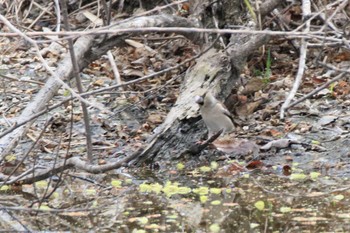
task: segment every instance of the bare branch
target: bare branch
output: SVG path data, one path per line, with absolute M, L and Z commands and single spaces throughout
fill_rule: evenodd
M 81 104 L 84 120 L 85 131 L 87 147 L 87 157 L 90 163 L 91 162 L 92 162 L 93 157 L 92 156 L 92 134 L 90 125 L 89 114 L 85 102 L 81 102 Z M 73 76 L 75 77 L 77 88 L 80 94 L 84 92 L 82 83 L 79 75 L 80 69 L 75 54 L 73 41 L 70 37 L 70 39 L 68 39 L 69 48 L 69 52 L 71 57 L 73 68 Z M 67 5 L 66 0 L 62 0 L 61 3 L 62 3 L 62 7 L 63 19 L 66 30 L 69 30 L 68 15 Z
M 18 184 L 30 184 L 40 180 L 42 180 L 64 171 L 68 169 L 74 168 L 82 170 L 91 173 L 96 174 L 105 172 L 110 170 L 119 168 L 123 166 L 127 166 L 129 162 L 133 160 L 138 157 L 142 149 L 140 149 L 134 153 L 116 162 L 103 165 L 93 165 L 82 160 L 78 157 L 74 157 L 70 158 L 64 163 L 58 165 L 53 168 L 48 168 L 36 173 L 34 176 L 31 174 L 24 177 L 20 179 L 15 178 L 14 176 L 13 180 L 18 180 L 15 182 L 1 182 L 0 185 L 6 185 L 15 183 Z
M 296 93 L 301 83 L 305 68 L 307 49 L 307 42 L 304 38 L 301 40 L 299 64 L 297 75 L 291 91 L 283 104 L 280 111 L 280 118 L 284 120 L 284 115 L 287 108 L 290 103 L 295 96 Z M 303 0 L 303 6 L 302 4 L 303 12 L 303 16 L 306 20 L 311 13 L 311 5 L 309 0 Z M 306 26 L 304 32 L 309 32 L 310 30 L 310 21 L 307 21 Z

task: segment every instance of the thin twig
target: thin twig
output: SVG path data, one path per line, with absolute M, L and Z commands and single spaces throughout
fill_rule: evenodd
M 279 36 L 287 36 L 291 38 L 304 38 L 311 39 L 316 38 L 324 40 L 325 39 L 329 41 L 340 42 L 343 40 L 340 38 L 335 38 L 332 36 L 326 37 L 327 33 L 323 32 L 315 31 L 305 32 L 293 31 L 289 32 L 281 31 L 277 31 L 263 30 L 263 31 L 247 29 L 225 29 L 207 28 L 185 27 L 138 27 L 134 28 L 114 28 L 106 30 L 104 29 L 94 29 L 83 31 L 72 31 L 50 32 L 28 32 L 24 35 L 32 37 L 55 36 L 61 36 L 60 40 L 66 40 L 65 36 L 69 36 L 76 37 L 88 35 L 114 34 L 123 33 L 133 33 L 141 31 L 145 33 L 151 32 L 188 33 L 203 33 L 226 34 L 241 34 L 254 35 L 258 34 L 262 35 Z M 5 37 L 16 37 L 21 36 L 16 33 L 6 32 L 0 34 L 0 36 Z M 149 17 L 145 17 L 146 20 Z M 46 43 L 48 41 L 42 41 Z
M 20 82 L 24 82 L 40 85 L 44 85 L 44 83 L 38 81 L 32 80 L 23 80 L 16 78 L 5 75 L 0 73 L 0 76 L 6 79 L 8 79 L 14 81 Z
M 325 83 L 319 87 L 310 92 L 306 95 L 290 104 L 286 109 L 286 110 L 298 104 L 306 99 L 307 99 L 311 97 L 320 91 L 326 88 L 331 84 L 341 79 L 345 76 L 346 73 L 342 73 Z M 347 72 L 350 73 L 350 70 Z
M 283 104 L 280 111 L 280 119 L 284 119 L 285 112 L 293 98 L 294 98 L 297 91 L 301 83 L 305 68 L 307 49 L 307 41 L 303 38 L 301 40 L 300 53 L 298 70 L 296 78 L 291 91 Z M 311 5 L 309 0 L 303 0 L 302 9 L 303 7 L 303 16 L 305 20 L 307 20 L 309 16 L 310 14 L 311 16 Z M 306 24 L 306 28 L 305 28 L 304 32 L 309 32 L 310 30 L 310 21 L 308 20 Z
M 92 134 L 90 124 L 89 113 L 87 108 L 87 104 L 85 102 L 81 102 L 81 104 L 83 115 L 85 130 L 87 153 L 87 157 L 90 163 L 93 159 L 92 148 Z M 68 39 L 69 49 L 73 67 L 73 76 L 75 77 L 77 89 L 80 94 L 84 92 L 82 83 L 79 74 L 79 66 L 76 57 L 74 49 L 74 44 L 72 39 Z M 62 0 L 61 3 L 62 3 L 62 7 L 63 19 L 66 30 L 70 30 L 68 20 L 68 13 L 66 0 Z
M 119 71 L 118 70 L 117 66 L 115 62 L 115 60 L 110 50 L 107 53 L 108 58 L 113 71 L 116 82 L 116 84 L 122 84 L 122 83 Z M 120 89 L 123 91 L 123 88 Z

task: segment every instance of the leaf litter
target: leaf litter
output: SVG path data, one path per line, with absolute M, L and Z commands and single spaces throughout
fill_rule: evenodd
M 29 216 L 22 211 L 18 215 L 24 219 L 37 221 L 38 229 L 83 230 L 94 229 L 104 231 L 111 229 L 123 231 L 150 229 L 172 232 L 197 230 L 217 232 L 221 229 L 239 232 L 252 231 L 263 232 L 268 218 L 268 230 L 285 231 L 285 223 L 290 223 L 299 230 L 319 231 L 336 230 L 348 230 L 349 208 L 349 165 L 347 161 L 349 154 L 348 126 L 349 116 L 349 102 L 345 100 L 350 88 L 347 80 L 340 81 L 308 101 L 291 110 L 287 122 L 281 122 L 278 117 L 279 108 L 293 81 L 290 75 L 297 67 L 289 67 L 296 57 L 282 49 L 288 44 L 278 45 L 278 41 L 269 45 L 273 56 L 279 57 L 272 65 L 272 74 L 267 81 L 260 76 L 245 85 L 244 89 L 238 94 L 231 109 L 237 116 L 237 137 L 256 142 L 263 150 L 249 162 L 244 153 L 236 156 L 239 160 L 230 160 L 227 154 L 224 161 L 218 161 L 217 169 L 209 163 L 218 159 L 216 149 L 209 149 L 197 158 L 183 161 L 176 167 L 163 171 L 127 168 L 105 175 L 94 175 L 93 179 L 104 187 L 73 177 L 65 177 L 65 183 L 54 192 L 48 183 L 37 183 L 37 190 L 31 184 L 18 191 L 13 187 L 0 191 L 9 204 L 38 209 L 39 205 L 32 205 L 21 197 L 28 196 L 33 200 L 44 193 L 46 187 L 56 194 L 42 204 L 38 216 Z M 147 138 L 162 121 L 178 96 L 182 75 L 190 65 L 157 78 L 127 87 L 122 91 L 107 93 L 93 97 L 113 110 L 114 116 L 96 112 L 92 113 L 94 138 L 99 138 L 94 149 L 99 152 L 99 158 L 107 163 L 116 159 L 112 157 L 128 152 L 145 143 Z M 184 38 L 168 39 L 162 35 L 148 34 L 144 44 L 145 38 L 130 38 L 132 45 L 114 50 L 113 54 L 124 81 L 131 80 L 174 65 L 195 54 L 194 46 Z M 68 140 L 71 140 L 71 154 L 81 154 L 85 148 L 82 127 L 82 117 L 79 105 L 72 107 L 67 105 L 56 111 L 66 115 L 74 112 L 74 133 L 70 139 L 67 135 L 70 119 L 64 117 L 47 131 L 38 149 L 33 151 L 39 158 L 48 158 L 57 146 L 57 131 L 63 134 L 61 148 L 67 148 Z M 5 61 L 1 65 L 1 70 L 10 70 L 12 75 L 43 82 L 47 76 L 39 61 L 30 56 L 30 51 L 14 45 L 19 42 L 3 38 L 1 45 Z M 38 89 L 39 85 L 22 82 L 11 83 L 1 80 L 0 87 L 5 95 L 1 95 L 0 112 L 10 120 L 15 118 Z M 84 84 L 92 90 L 115 83 L 114 76 L 106 59 L 102 57 L 84 70 Z M 327 76 L 312 75 L 310 71 L 299 91 L 305 94 L 327 80 Z M 44 55 L 54 66 L 64 51 L 53 48 Z M 45 121 L 43 116 L 32 127 L 30 133 L 34 139 Z M 23 154 L 31 144 L 24 139 L 14 153 Z M 253 78 L 255 67 L 251 62 L 243 74 Z M 292 17 L 298 17 L 300 9 L 296 6 L 285 13 Z M 346 53 L 334 56 L 336 61 L 348 60 Z M 0 169 L 4 173 L 15 166 L 7 163 Z M 59 101 L 65 95 L 63 89 L 54 101 Z M 9 122 L 1 120 L 0 129 L 7 127 Z M 89 180 L 90 174 L 74 174 Z M 244 151 L 248 149 L 243 145 L 234 149 Z M 54 209 L 71 210 L 55 214 Z M 31 158 L 25 165 L 29 167 L 35 159 Z M 68 222 L 63 216 L 76 217 Z M 312 71 L 317 74 L 320 70 L 314 67 Z M 59 156 L 67 156 L 61 150 Z M 50 228 L 52 221 L 57 224 Z M 76 226 L 72 229 L 71 222 Z

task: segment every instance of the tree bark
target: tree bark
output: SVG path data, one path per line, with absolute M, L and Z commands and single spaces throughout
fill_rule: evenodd
M 237 82 L 240 77 L 240 72 L 243 67 L 246 59 L 250 54 L 261 46 L 268 42 L 269 38 L 267 35 L 251 36 L 250 40 L 242 45 L 240 44 L 235 45 L 225 53 L 212 49 L 197 60 L 197 63 L 186 76 L 184 81 L 181 86 L 181 92 L 174 106 L 168 114 L 166 119 L 162 125 L 158 127 L 157 132 L 153 137 L 149 144 L 139 156 L 137 163 L 139 165 L 145 162 L 150 163 L 155 163 L 166 166 L 168 162 L 178 157 L 190 154 L 189 149 L 198 141 L 203 138 L 206 132 L 206 128 L 204 124 L 200 119 L 198 106 L 194 101 L 195 95 L 200 95 L 209 90 L 215 95 L 220 97 L 219 100 L 224 101 L 237 86 Z
M 174 106 L 167 116 L 163 124 L 159 126 L 155 134 L 137 160 L 135 164 L 140 165 L 144 163 L 157 163 L 160 167 L 160 169 L 165 168 L 176 158 L 192 154 L 190 149 L 198 141 L 203 138 L 207 130 L 199 114 L 199 107 L 194 101 L 194 96 L 202 94 L 210 89 L 212 93 L 224 102 L 226 99 L 237 86 L 241 71 L 246 62 L 247 57 L 270 40 L 268 35 L 254 35 L 234 34 L 230 36 L 230 40 L 226 51 L 222 51 L 213 49 L 202 56 L 186 75 L 184 81 L 181 86 L 181 92 Z M 242 14 L 239 1 L 220 1 L 220 5 L 215 7 L 214 13 L 224 11 L 220 18 L 225 21 L 218 24 L 220 25 L 228 25 L 233 22 L 237 22 Z M 277 7 L 280 2 L 272 0 L 268 7 L 264 7 L 264 14 L 270 13 L 268 11 Z M 202 24 L 209 24 L 210 19 L 204 17 L 203 12 L 194 14 L 196 15 L 202 14 Z

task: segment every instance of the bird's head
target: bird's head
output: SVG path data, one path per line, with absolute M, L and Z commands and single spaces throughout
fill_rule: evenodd
M 195 96 L 195 101 L 198 105 L 203 106 L 205 97 L 206 95 L 206 93 L 200 96 L 199 95 Z
M 208 106 L 208 107 L 216 104 L 217 102 L 216 98 L 209 92 L 207 92 L 200 96 L 197 96 L 195 97 L 195 101 L 198 105 L 203 106 Z

